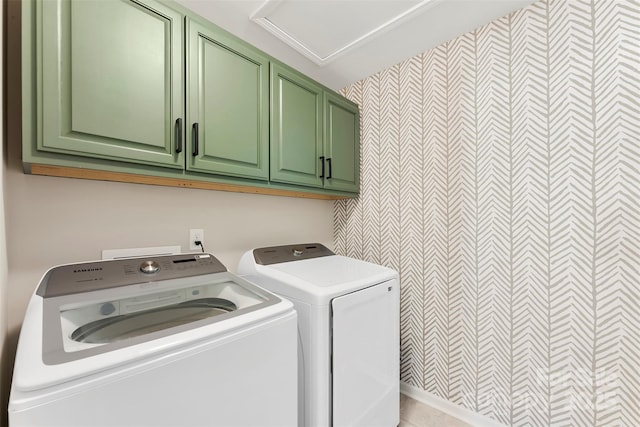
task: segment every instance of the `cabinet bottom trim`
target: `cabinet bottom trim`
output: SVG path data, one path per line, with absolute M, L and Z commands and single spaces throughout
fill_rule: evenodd
M 302 198 L 326 200 L 336 200 L 348 198 L 347 196 L 330 195 L 310 193 L 298 191 L 258 187 L 192 180 L 180 178 L 171 178 L 116 172 L 38 164 L 31 164 L 30 174 L 37 175 L 95 180 L 154 185 L 163 186 L 245 193 Z

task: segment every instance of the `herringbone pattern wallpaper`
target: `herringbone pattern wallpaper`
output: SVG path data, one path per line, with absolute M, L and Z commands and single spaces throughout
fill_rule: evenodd
M 343 94 L 360 104 L 362 115 L 362 189 L 359 199 L 335 202 L 335 243 L 337 252 L 393 267 L 401 274 L 401 380 L 506 424 L 521 426 L 640 426 L 640 3 L 636 0 L 550 0 L 537 3 L 346 88 Z

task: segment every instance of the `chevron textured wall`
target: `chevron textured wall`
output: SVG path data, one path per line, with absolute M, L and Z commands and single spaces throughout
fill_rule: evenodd
M 389 266 L 401 273 L 401 380 L 508 425 L 567 426 L 640 425 L 640 3 L 636 0 L 544 0 L 345 88 L 344 94 L 360 104 L 362 117 L 362 189 L 359 199 L 335 202 L 335 248 L 340 253 Z

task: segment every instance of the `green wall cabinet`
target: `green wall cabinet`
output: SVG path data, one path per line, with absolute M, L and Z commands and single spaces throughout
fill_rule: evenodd
M 170 0 L 22 0 L 23 167 L 27 173 L 82 178 L 320 198 L 354 197 L 359 191 L 359 117 L 358 106 Z
M 358 106 L 343 98 L 325 90 L 324 103 L 324 138 L 325 174 L 324 187 L 335 190 L 354 192 L 359 192 L 360 148 L 360 120 Z
M 265 180 L 269 177 L 269 58 L 229 37 L 223 36 L 192 20 L 187 19 L 187 66 L 188 72 L 187 139 L 189 143 L 187 170 L 218 173 L 225 175 Z
M 42 83 L 38 101 L 40 116 L 37 146 L 39 150 L 177 168 L 183 168 L 183 154 L 180 148 L 181 136 L 179 122 L 183 116 L 184 83 L 182 60 L 182 48 L 183 18 L 181 14 L 153 0 L 142 3 L 130 0 L 97 2 L 91 1 L 48 0 L 36 2 L 37 17 L 40 21 L 37 53 L 42 62 L 38 77 Z
M 322 135 L 322 120 L 323 88 L 313 81 L 288 67 L 271 63 L 271 181 L 318 187 L 323 187 L 323 178 L 320 172 L 323 166 L 322 153 L 323 148 Z
M 325 89 L 307 77 L 288 67 L 272 63 L 271 72 L 271 180 L 279 182 L 324 188 L 355 193 L 359 191 L 359 112 L 357 106 L 344 98 Z

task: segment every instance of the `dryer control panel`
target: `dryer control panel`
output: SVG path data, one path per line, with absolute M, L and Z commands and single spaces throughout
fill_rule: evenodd
M 323 245 L 318 243 L 307 243 L 301 244 L 267 247 L 255 249 L 253 252 L 256 263 L 262 265 L 268 265 L 286 262 L 316 258 L 325 256 L 336 255 Z
M 64 265 L 53 268 L 47 272 L 36 293 L 44 298 L 81 293 L 153 281 L 158 281 L 225 272 L 226 268 L 219 260 L 209 253 L 161 256 L 144 258 L 132 258 Z

